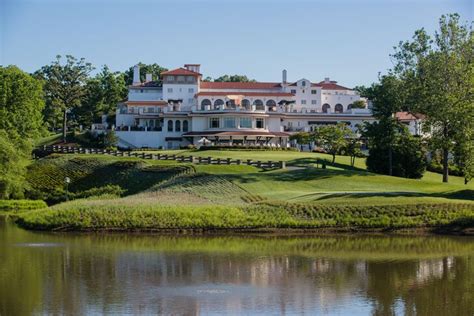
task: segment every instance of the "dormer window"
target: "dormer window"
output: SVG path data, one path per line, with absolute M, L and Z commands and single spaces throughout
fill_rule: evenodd
M 306 81 L 302 81 L 302 86 L 306 86 Z

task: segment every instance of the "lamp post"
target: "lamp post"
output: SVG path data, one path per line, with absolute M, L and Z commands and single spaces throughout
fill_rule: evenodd
M 66 198 L 67 202 L 69 200 L 68 193 L 68 186 L 70 182 L 71 181 L 69 177 L 65 177 L 64 179 L 65 185 L 66 194 Z

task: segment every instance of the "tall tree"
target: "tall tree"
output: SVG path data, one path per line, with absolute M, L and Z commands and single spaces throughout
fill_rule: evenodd
M 80 124 L 87 126 L 95 122 L 100 122 L 101 115 L 105 114 L 113 118 L 117 104 L 127 97 L 127 90 L 125 82 L 124 74 L 119 72 L 111 72 L 107 66 L 103 66 L 102 70 L 94 77 L 87 80 L 85 88 L 86 88 L 86 92 L 81 107 L 77 107 L 74 111 L 74 114 Z
M 44 105 L 41 82 L 14 66 L 10 66 L 5 68 L 0 66 L 0 198 L 21 197 L 26 183 L 25 179 L 26 167 L 31 151 L 32 141 L 40 135 L 42 131 L 42 112 Z
M 474 123 L 474 86 L 473 82 L 474 72 L 474 34 L 471 26 L 459 23 L 459 15 L 455 14 L 441 16 L 439 23 L 439 29 L 435 32 L 434 37 L 430 37 L 424 29 L 417 30 L 411 41 L 400 42 L 393 56 L 396 62 L 395 71 L 404 82 L 404 89 L 407 93 L 406 103 L 411 111 L 421 113 L 426 115 L 425 129 L 431 133 L 431 142 L 433 147 L 441 150 L 443 154 L 443 182 L 448 182 L 448 163 L 449 153 L 453 151 L 456 143 L 466 135 L 471 133 Z
M 404 102 L 404 93 L 402 87 L 402 82 L 392 74 L 381 76 L 378 83 L 373 84 L 367 91 L 372 101 L 372 112 L 374 117 L 378 119 L 377 123 L 381 133 L 375 136 L 379 138 L 381 144 L 383 144 L 387 151 L 388 165 L 388 175 L 392 175 L 393 159 L 393 154 L 392 150 L 399 128 L 399 124 L 395 117 L 395 113 L 402 110 Z M 380 152 L 375 150 L 370 153 L 372 154 L 377 154 Z
M 68 114 L 80 106 L 86 92 L 85 84 L 90 73 L 93 69 L 92 64 L 85 62 L 85 58 L 77 59 L 70 55 L 66 55 L 66 60 L 64 64 L 62 63 L 61 56 L 57 55 L 56 60 L 49 65 L 42 67 L 38 74 L 44 78 L 45 82 L 44 90 L 47 99 L 51 101 L 52 106 L 62 110 L 62 126 L 63 140 L 65 143 L 68 123 Z
M 168 69 L 161 66 L 155 63 L 151 64 L 145 64 L 141 62 L 138 63 L 138 64 L 140 68 L 140 80 L 143 82 L 146 78 L 146 74 L 152 74 L 153 80 L 156 81 L 161 82 L 162 78 L 161 77 L 161 73 L 167 71 Z M 127 86 L 132 85 L 133 81 L 133 74 L 134 68 L 133 66 L 124 72 L 124 79 Z

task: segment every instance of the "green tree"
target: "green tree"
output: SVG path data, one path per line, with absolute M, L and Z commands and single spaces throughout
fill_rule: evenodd
M 239 75 L 235 74 L 237 75 L 224 75 L 214 79 L 214 82 L 255 82 L 255 80 L 253 79 L 249 79 L 247 76 L 243 75 Z
M 406 103 L 411 111 L 426 114 L 425 130 L 431 134 L 430 138 L 432 147 L 442 150 L 443 154 L 443 182 L 448 182 L 448 163 L 449 153 L 454 149 L 456 142 L 467 134 L 471 134 L 474 122 L 474 69 L 473 65 L 474 55 L 474 34 L 471 26 L 460 24 L 458 14 L 442 15 L 439 21 L 439 30 L 435 32 L 434 37 L 430 37 L 424 29 L 417 30 L 411 41 L 401 42 L 393 56 L 396 62 L 395 71 L 404 83 L 404 89 L 407 93 Z M 470 154 L 468 150 L 464 154 Z
M 87 126 L 95 122 L 99 122 L 102 114 L 108 115 L 109 118 L 113 118 L 117 104 L 126 98 L 127 94 L 127 88 L 125 82 L 125 77 L 123 73 L 117 72 L 111 72 L 107 66 L 103 66 L 102 70 L 95 77 L 87 79 L 86 86 L 86 92 L 81 106 L 74 109 L 74 114 L 79 124 Z
M 348 139 L 354 137 L 352 130 L 344 123 L 339 123 L 336 125 L 328 125 L 319 127 L 313 132 L 312 137 L 318 145 L 324 148 L 328 153 L 332 155 L 332 163 L 334 163 L 336 155 L 346 148 L 348 143 Z
M 362 100 L 357 100 L 353 102 L 351 108 L 354 109 L 364 109 L 366 107 L 366 103 Z
M 351 166 L 354 167 L 356 158 L 361 156 L 362 155 L 361 146 L 361 142 L 359 138 L 354 136 L 356 135 L 354 133 L 353 137 L 348 139 L 347 142 L 345 150 L 347 155 L 351 156 L 350 157 Z
M 26 166 L 31 152 L 32 142 L 35 138 L 39 137 L 43 130 L 42 125 L 42 112 L 44 105 L 41 82 L 14 66 L 0 67 L 0 185 L 0 198 L 21 197 L 26 184 L 25 179 Z
M 153 80 L 158 82 L 161 83 L 162 81 L 161 73 L 167 71 L 168 69 L 161 66 L 155 63 L 151 64 L 145 64 L 141 62 L 138 63 L 138 64 L 140 68 L 140 79 L 143 83 L 144 82 L 146 78 L 146 74 L 152 74 Z M 124 79 L 127 86 L 132 85 L 133 81 L 133 76 L 134 66 L 133 66 L 124 72 Z
M 409 178 L 421 178 L 426 168 L 426 156 L 419 138 L 412 136 L 404 125 L 394 121 L 394 127 L 389 131 L 385 122 L 380 121 L 370 124 L 367 122 L 363 131 L 363 136 L 368 140 L 369 148 L 369 155 L 366 161 L 368 171 L 377 173 Z
M 87 91 L 85 85 L 88 78 L 89 74 L 93 69 L 92 65 L 88 63 L 82 58 L 78 60 L 74 56 L 67 55 L 65 63 L 62 64 L 61 56 L 57 55 L 56 60 L 49 65 L 42 67 L 37 74 L 45 80 L 44 89 L 47 100 L 51 101 L 51 106 L 61 110 L 62 114 L 62 125 L 63 141 L 66 141 L 66 137 L 68 122 L 68 114 L 73 112 L 76 108 L 80 106 Z
M 291 140 L 295 140 L 298 144 L 309 144 L 312 139 L 311 136 L 311 134 L 307 132 L 299 132 L 291 135 L 290 135 L 289 139 Z

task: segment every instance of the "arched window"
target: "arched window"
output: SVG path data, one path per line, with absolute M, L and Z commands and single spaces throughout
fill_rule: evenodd
M 323 113 L 328 113 L 330 110 L 330 105 L 326 103 L 324 105 L 323 103 L 322 109 Z
M 268 100 L 267 102 L 266 100 L 266 105 L 268 109 L 268 111 L 276 111 L 276 102 L 273 100 Z
M 176 132 L 180 132 L 181 130 L 181 122 L 180 120 L 176 120 L 175 123 L 175 130 Z
M 347 106 L 347 110 L 351 110 L 352 108 L 352 103 Z
M 336 104 L 335 107 L 335 113 L 342 113 L 343 111 L 343 106 L 340 104 Z
M 188 126 L 188 122 L 189 121 L 185 120 L 183 122 L 183 132 L 188 132 L 189 127 Z
M 255 109 L 259 111 L 261 111 L 265 110 L 264 107 L 263 102 L 259 99 L 258 99 L 253 102 L 253 105 L 255 105 Z
M 214 109 L 221 110 L 224 104 L 224 101 L 222 99 L 218 99 L 214 101 Z
M 241 102 L 242 109 L 243 108 L 247 110 L 250 110 L 251 107 L 250 102 L 248 99 L 243 99 Z
M 172 132 L 173 130 L 173 122 L 172 120 L 168 120 L 167 127 L 168 132 Z
M 206 108 L 206 106 L 210 106 L 212 104 L 210 100 L 208 99 L 204 99 L 203 101 L 202 99 L 201 106 L 201 110 L 205 110 Z

